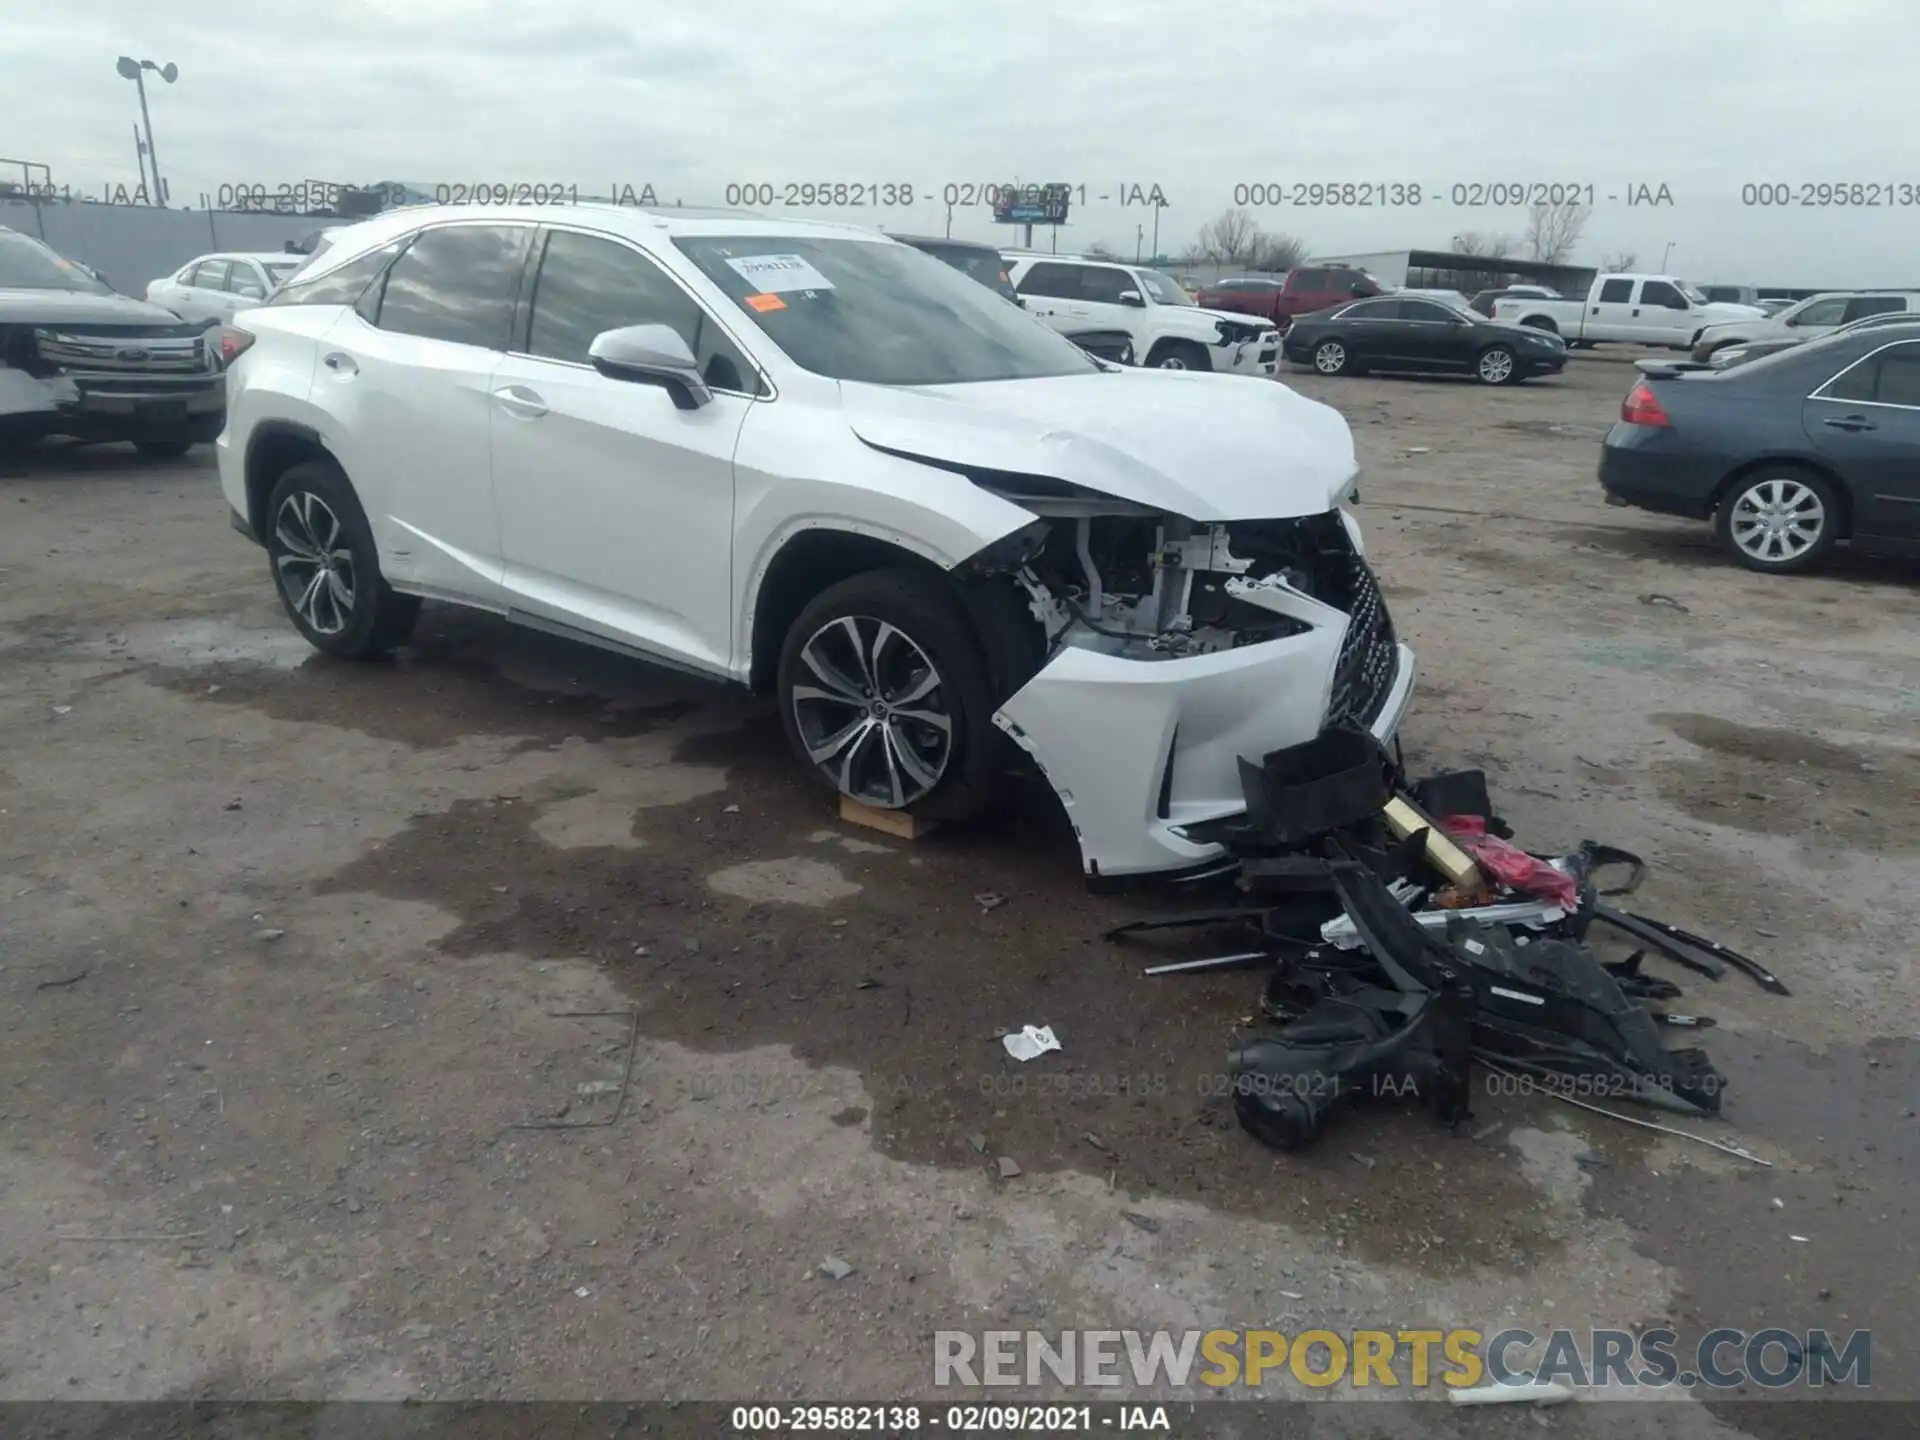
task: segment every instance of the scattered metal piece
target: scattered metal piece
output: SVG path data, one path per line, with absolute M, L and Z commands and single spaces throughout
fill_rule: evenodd
M 1523 925 L 1536 929 L 1544 929 L 1566 918 L 1567 910 L 1560 905 L 1546 901 L 1528 901 L 1450 910 L 1441 909 L 1409 912 L 1411 918 L 1427 930 L 1444 934 L 1450 917 L 1493 925 Z M 1324 942 L 1342 949 L 1361 948 L 1362 942 L 1353 918 L 1345 914 L 1321 926 L 1321 937 Z
M 35 988 L 42 991 L 69 987 L 78 983 L 86 978 L 90 974 L 90 970 L 83 969 L 70 976 L 58 979 L 39 982 Z
M 973 897 L 975 901 L 981 908 L 983 913 L 991 911 L 1006 903 L 1006 898 L 994 892 L 982 892 Z
M 1023 1173 L 1019 1164 L 1012 1157 L 1003 1155 L 997 1158 L 997 1168 L 1001 1178 L 1008 1179 L 1017 1177 Z
M 1160 1223 L 1152 1217 L 1134 1211 L 1124 1210 L 1120 1212 L 1121 1217 L 1138 1228 L 1150 1234 L 1159 1232 L 1161 1228 Z
M 1098 1135 L 1088 1132 L 1082 1138 L 1089 1145 L 1103 1153 L 1112 1153 L 1110 1149 Z
M 509 1123 L 508 1129 L 550 1129 L 601 1128 L 615 1125 L 622 1116 L 628 1095 L 640 1032 L 640 1011 L 634 1008 L 625 1010 L 548 1011 L 548 1015 L 554 1018 L 603 1018 L 624 1017 L 630 1021 L 629 1037 L 614 1106 L 610 1114 L 604 1118 L 578 1120 L 566 1119 L 545 1119 Z
M 1356 1152 L 1348 1152 L 1351 1159 L 1360 1164 L 1370 1171 L 1376 1167 L 1377 1161 L 1372 1157 Z
M 838 1256 L 829 1255 L 820 1262 L 817 1268 L 822 1275 L 835 1281 L 843 1280 L 854 1273 L 854 1267 Z
M 984 1153 L 987 1144 L 986 1137 L 982 1134 L 976 1133 L 968 1136 L 968 1145 L 977 1153 Z
M 1272 961 L 1274 957 L 1271 951 L 1249 951 L 1180 962 L 1173 962 L 1147 967 L 1141 972 L 1147 976 L 1253 968 Z
M 1689 607 L 1670 596 L 1658 593 L 1650 593 L 1639 596 L 1640 603 L 1647 605 L 1674 609 L 1683 613 L 1690 613 Z

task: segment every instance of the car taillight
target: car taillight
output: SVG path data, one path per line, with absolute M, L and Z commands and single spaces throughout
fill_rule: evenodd
M 1620 416 L 1625 423 L 1653 427 L 1671 427 L 1672 423 L 1668 414 L 1645 381 L 1639 381 L 1632 388 L 1623 403 Z
M 218 341 L 220 359 L 223 367 L 229 366 L 254 342 L 255 336 L 251 333 L 233 326 L 225 326 L 220 329 Z

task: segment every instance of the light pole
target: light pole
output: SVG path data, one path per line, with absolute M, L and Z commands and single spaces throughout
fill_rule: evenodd
M 1664 251 L 1661 266 L 1661 273 L 1667 273 L 1668 263 L 1672 251 L 1675 247 L 1676 242 L 1668 241 Z
M 133 79 L 137 85 L 142 115 L 146 131 L 146 151 L 153 178 L 153 205 L 164 206 L 166 200 L 164 183 L 158 165 L 150 116 L 144 88 L 144 72 L 150 70 L 160 75 L 166 83 L 171 84 L 178 80 L 178 66 L 170 62 L 162 66 L 150 60 L 137 60 L 128 56 L 120 56 L 116 63 L 117 72 L 124 78 Z
M 1144 236 L 1144 228 L 1141 224 L 1136 224 L 1136 264 L 1141 263 L 1141 248 Z
M 1158 230 L 1161 210 L 1165 207 L 1166 202 L 1157 198 L 1153 203 L 1153 235 L 1152 244 L 1154 259 L 1158 260 L 1161 254 L 1158 240 Z

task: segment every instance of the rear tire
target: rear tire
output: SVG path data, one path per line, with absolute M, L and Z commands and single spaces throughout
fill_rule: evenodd
M 265 511 L 263 534 L 275 587 L 292 622 L 315 649 L 341 659 L 371 660 L 406 642 L 418 617 L 420 598 L 397 593 L 383 580 L 369 523 L 345 474 L 331 460 L 314 460 L 291 466 L 274 486 Z
M 1809 471 L 1784 466 L 1761 469 L 1737 481 L 1723 497 L 1714 517 L 1714 531 L 1725 549 L 1741 566 L 1764 573 L 1789 574 L 1804 572 L 1819 562 L 1839 539 L 1843 522 L 1840 504 L 1831 485 L 1824 478 Z
M 826 589 L 805 607 L 790 628 L 780 651 L 776 694 L 785 730 L 794 752 L 816 783 L 862 804 L 932 818 L 962 820 L 989 808 L 997 793 L 995 699 L 979 639 L 959 596 L 945 579 L 905 567 L 861 573 Z

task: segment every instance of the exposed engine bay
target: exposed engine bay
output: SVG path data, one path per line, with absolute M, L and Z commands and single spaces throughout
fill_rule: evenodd
M 1338 509 L 1300 518 L 1201 523 L 1108 500 L 1098 505 L 1076 497 L 1019 496 L 1019 503 L 1043 517 L 974 559 L 974 571 L 1008 576 L 1020 586 L 1025 606 L 1044 632 L 1046 656 L 1070 646 L 1132 660 L 1168 660 L 1232 650 L 1305 633 L 1334 609 L 1350 618 L 1335 708 L 1359 718 L 1392 678 L 1394 634 L 1372 575 Z

